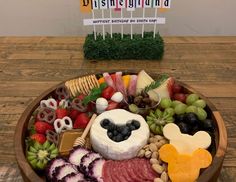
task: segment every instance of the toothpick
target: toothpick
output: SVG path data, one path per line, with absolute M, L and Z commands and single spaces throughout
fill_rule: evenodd
M 113 37 L 112 32 L 113 32 L 112 29 L 112 24 L 110 24 L 110 29 L 111 39 Z M 110 19 L 112 19 L 112 9 L 110 7 Z
M 96 27 L 97 26 L 93 25 L 94 33 L 94 38 L 96 41 Z M 92 10 L 92 17 L 94 20 L 95 15 L 94 17 L 94 10 Z
M 144 36 L 144 22 L 142 25 L 142 39 Z M 145 7 L 143 7 L 143 20 L 145 17 Z
M 123 24 L 121 24 L 121 37 L 123 40 Z M 121 19 L 123 19 L 123 8 L 121 8 Z
M 133 27 L 131 23 L 131 39 L 133 39 Z M 133 16 L 133 11 L 131 9 L 130 13 L 131 11 L 131 19 L 133 17 L 132 14 Z
M 155 22 L 154 27 L 153 34 L 153 38 L 155 38 L 155 35 L 157 22 Z M 157 7 L 155 10 L 155 18 L 157 18 Z
M 103 35 L 103 40 L 105 40 L 105 25 L 103 23 L 102 27 Z M 102 19 L 104 19 L 104 9 L 102 9 Z

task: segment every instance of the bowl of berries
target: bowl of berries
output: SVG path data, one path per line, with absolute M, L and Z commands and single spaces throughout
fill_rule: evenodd
M 18 122 L 15 133 L 15 150 L 17 162 L 24 181 L 93 181 L 103 182 L 123 181 L 160 181 L 164 182 L 173 181 L 199 181 L 203 182 L 216 181 L 222 166 L 227 146 L 227 132 L 221 115 L 208 99 L 187 85 L 167 75 L 160 75 L 152 76 L 143 70 L 137 73 L 116 71 L 112 73 L 105 72 L 100 74 L 82 75 L 59 84 L 44 92 L 31 103 L 24 112 Z

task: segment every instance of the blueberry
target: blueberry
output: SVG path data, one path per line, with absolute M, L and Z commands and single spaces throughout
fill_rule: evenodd
M 120 134 L 119 133 L 116 137 L 116 141 L 119 142 L 123 141 L 124 139 L 122 135 Z
M 113 130 L 112 134 L 113 132 L 113 136 L 117 136 L 118 135 L 118 131 L 117 130 Z
M 197 125 L 195 125 L 191 127 L 191 131 L 190 134 L 193 135 L 200 130 L 199 126 Z
M 136 129 L 134 125 L 131 124 L 129 128 L 131 131 Z
M 126 136 L 125 135 L 124 140 L 127 140 L 129 137 L 130 136 Z
M 108 129 L 110 122 L 110 120 L 106 119 L 105 119 L 101 121 L 101 125 L 104 129 Z
M 125 126 L 127 127 L 124 127 L 124 128 L 121 132 L 122 135 L 125 136 L 129 134 L 130 132 L 129 127 Z
M 113 123 L 109 123 L 108 128 L 106 129 L 110 130 L 114 130 L 116 127 Z
M 213 120 L 209 119 L 205 119 L 204 121 L 200 121 L 202 122 L 202 126 L 203 130 L 211 132 L 214 132 L 215 128 L 215 126 Z
M 190 124 L 191 125 L 197 125 L 199 121 L 197 115 L 195 113 L 189 112 L 191 113 L 187 113 L 185 116 L 186 123 Z
M 140 123 L 136 120 L 132 120 L 131 124 L 136 128 L 134 129 L 138 129 L 140 127 Z
M 185 123 L 184 122 L 180 122 L 179 124 L 178 122 L 178 125 L 182 133 L 189 134 L 190 132 L 189 126 Z
M 117 131 L 120 133 L 123 131 L 126 126 L 117 126 Z
M 112 139 L 113 135 L 113 133 L 109 131 L 108 130 L 107 134 L 110 139 Z
M 177 123 L 184 122 L 185 118 L 185 114 L 181 114 L 179 115 L 175 115 L 175 122 Z

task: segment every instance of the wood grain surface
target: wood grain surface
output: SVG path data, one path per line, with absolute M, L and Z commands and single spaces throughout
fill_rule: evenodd
M 236 154 L 235 150 L 236 146 L 236 76 L 236 37 L 165 37 L 165 54 L 162 61 L 143 61 L 139 60 L 105 61 L 92 61 L 84 60 L 82 50 L 84 39 L 79 37 L 0 37 L 0 181 L 22 181 L 19 170 L 16 163 L 13 145 L 13 140 L 16 123 L 27 106 L 38 96 L 47 89 L 67 79 L 75 77 L 80 73 L 88 73 L 106 70 L 137 70 L 144 69 L 148 72 L 153 74 L 166 73 L 189 85 L 207 97 L 213 103 L 224 119 L 228 133 L 228 149 L 220 176 L 218 181 L 227 182 L 235 181 L 236 177 Z

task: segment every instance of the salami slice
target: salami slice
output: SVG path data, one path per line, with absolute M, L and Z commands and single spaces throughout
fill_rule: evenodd
M 111 169 L 113 161 L 109 160 L 108 162 L 107 160 L 103 166 L 103 170 L 102 175 L 104 182 L 112 182 L 112 177 L 111 179 L 112 175 L 112 167 Z

